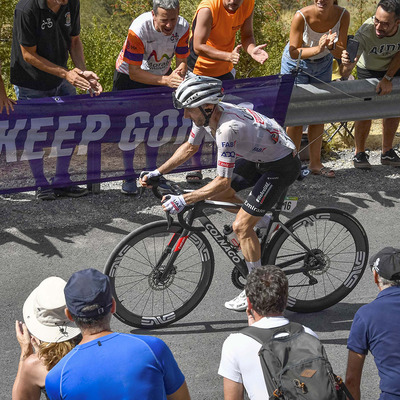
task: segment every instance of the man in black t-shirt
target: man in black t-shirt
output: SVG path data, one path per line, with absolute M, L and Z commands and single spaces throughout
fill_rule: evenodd
M 82 43 L 79 36 L 80 32 L 80 5 L 79 0 L 20 0 L 16 6 L 14 16 L 13 37 L 10 72 L 10 80 L 15 86 L 16 95 L 19 100 L 47 97 L 71 95 L 77 94 L 75 88 L 86 90 L 97 95 L 101 93 L 102 89 L 98 77 L 94 72 L 86 70 Z M 53 190 L 48 188 L 49 184 L 44 174 L 42 158 L 38 160 L 30 160 L 30 165 L 38 188 L 37 197 L 44 200 L 52 200 L 59 196 L 78 197 L 87 194 L 87 190 L 74 185 Z M 58 157 L 57 162 L 56 173 L 52 183 L 55 185 L 67 176 L 71 157 Z M 67 64 L 69 54 L 76 68 L 68 71 Z

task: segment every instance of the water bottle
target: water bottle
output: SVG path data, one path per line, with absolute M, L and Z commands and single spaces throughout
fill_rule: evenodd
M 240 244 L 238 239 L 234 231 L 233 230 L 231 225 L 224 225 L 223 233 L 226 238 L 226 240 L 239 249 L 240 249 Z

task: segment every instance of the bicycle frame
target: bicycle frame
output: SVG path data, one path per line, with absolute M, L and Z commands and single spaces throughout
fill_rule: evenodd
M 173 251 L 173 253 L 168 260 L 166 267 L 159 277 L 162 281 L 170 272 L 178 255 L 189 235 L 191 230 L 206 230 L 236 267 L 244 278 L 248 275 L 248 269 L 245 260 L 239 256 L 238 249 L 225 239 L 225 237 L 204 213 L 203 210 L 209 208 L 219 208 L 230 211 L 238 209 L 239 205 L 233 203 L 218 201 L 207 200 L 196 204 L 193 208 L 189 210 L 186 219 L 180 216 L 180 222 L 183 228 L 183 232 L 179 235 L 175 234 L 165 250 L 156 266 L 160 267 L 168 255 Z M 305 250 L 298 257 L 282 263 L 277 266 L 283 269 L 286 275 L 292 275 L 301 273 L 309 278 L 309 282 L 307 286 L 316 284 L 318 281 L 315 277 L 309 274 L 309 271 L 320 269 L 318 265 L 291 269 L 286 269 L 291 265 L 304 260 L 309 255 L 316 257 L 316 254 L 302 241 L 286 227 L 279 217 L 281 213 L 288 189 L 288 187 L 281 195 L 278 200 L 275 207 L 271 210 L 272 214 L 269 224 L 261 239 L 261 260 L 263 265 L 267 264 L 270 249 L 269 246 L 272 235 L 277 229 L 282 229 L 298 243 Z M 194 220 L 198 220 L 204 228 L 197 227 L 190 229 Z

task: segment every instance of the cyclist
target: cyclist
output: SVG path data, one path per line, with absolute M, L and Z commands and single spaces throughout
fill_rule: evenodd
M 174 106 L 179 109 L 184 108 L 184 116 L 191 119 L 193 123 L 189 140 L 178 148 L 171 158 L 156 170 L 143 174 L 141 184 L 146 187 L 146 180 L 169 172 L 185 162 L 195 154 L 206 135 L 212 135 L 218 147 L 217 174 L 215 179 L 200 189 L 178 196 L 174 195 L 164 196 L 162 203 L 163 209 L 173 214 L 181 212 L 186 205 L 209 199 L 239 203 L 243 203 L 232 226 L 238 238 L 249 272 L 253 269 L 261 266 L 261 251 L 257 235 L 254 229 L 255 225 L 268 221 L 266 214 L 277 201 L 284 190 L 299 176 L 301 163 L 296 153 L 295 146 L 282 127 L 275 121 L 250 109 L 227 103 L 221 102 L 223 96 L 222 83 L 219 79 L 203 76 L 192 76 L 186 78 L 173 94 Z M 225 307 L 237 311 L 244 311 L 247 306 L 245 291 L 230 301 L 225 303 Z M 250 187 L 254 187 L 244 203 L 235 193 Z

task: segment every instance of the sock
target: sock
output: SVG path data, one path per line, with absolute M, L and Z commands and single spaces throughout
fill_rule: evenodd
M 269 222 L 271 218 L 271 216 L 267 214 L 266 214 L 256 223 L 255 227 L 258 228 L 267 228 L 269 224 Z
M 261 266 L 261 259 L 257 260 L 259 261 L 252 262 L 246 261 L 246 263 L 249 273 L 253 271 L 252 270 Z

